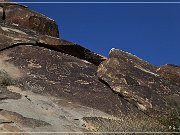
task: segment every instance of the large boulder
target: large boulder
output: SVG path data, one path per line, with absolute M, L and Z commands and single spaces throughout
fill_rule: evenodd
M 159 75 L 155 72 L 156 67 L 130 54 L 117 49 L 112 49 L 109 54 L 110 58 L 100 64 L 98 68 L 97 74 L 99 78 L 103 81 L 108 84 L 111 89 L 136 107 L 147 115 L 157 120 L 164 125 L 168 127 L 173 127 L 178 130 L 180 123 L 180 87 L 170 82 Z
M 25 28 L 26 29 L 35 31 L 39 34 L 46 35 L 54 37 L 59 37 L 59 33 L 58 26 L 55 21 L 39 13 L 33 11 L 22 5 L 11 3 L 6 3 L 2 4 L 1 2 L 1 22 L 5 22 L 5 24 L 11 25 L 17 27 Z

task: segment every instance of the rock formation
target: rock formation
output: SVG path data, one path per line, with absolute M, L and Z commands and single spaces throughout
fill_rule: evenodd
M 55 21 L 39 13 L 33 11 L 24 6 L 12 3 L 0 3 L 0 86 L 0 132 L 16 132 L 23 134 L 22 132 L 42 132 L 130 132 L 180 132 L 180 66 L 172 65 L 166 65 L 157 67 L 129 53 L 116 49 L 112 49 L 109 54 L 109 58 L 104 57 L 76 44 L 62 39 L 59 35 L 58 27 Z

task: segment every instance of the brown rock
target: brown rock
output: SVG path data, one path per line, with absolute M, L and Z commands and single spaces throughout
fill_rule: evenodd
M 3 6 L 4 13 L 4 17 L 3 17 L 6 24 L 24 28 L 27 29 L 35 31 L 39 34 L 46 35 L 54 37 L 59 37 L 59 34 L 58 27 L 55 21 L 54 21 L 43 15 L 30 10 L 27 8 L 23 6 L 15 4 L 7 4 L 4 8 Z
M 62 131 L 66 132 L 75 131 L 92 131 L 92 129 L 99 131 L 157 131 L 159 130 L 164 131 L 168 130 L 162 125 L 161 125 L 155 120 L 147 116 L 125 100 L 112 92 L 110 88 L 100 81 L 98 79 L 96 75 L 97 67 L 94 65 L 83 60 L 55 51 L 41 47 L 21 45 L 4 50 L 1 54 L 2 59 L 3 57 L 9 58 L 4 61 L 3 58 L 1 63 L 7 65 L 11 69 L 6 68 L 0 69 L 5 71 L 15 83 L 6 85 L 8 91 L 11 92 L 20 94 L 20 98 L 18 97 L 13 100 L 9 98 L 6 99 L 6 103 L 1 103 L 0 108 L 5 111 L 11 112 L 15 114 L 21 115 L 21 118 L 39 120 L 49 124 L 40 128 L 32 128 L 29 126 L 29 130 L 25 130 L 21 123 L 19 123 L 13 120 L 12 121 L 21 127 L 20 129 L 24 131 Z M 14 75 L 12 74 L 10 69 L 16 70 L 20 73 Z M 115 124 L 114 128 L 109 125 Z M 102 118 L 103 122 L 100 122 Z M 147 128 L 141 128 L 147 126 Z
M 132 65 L 136 66 L 141 67 L 148 70 L 153 72 L 154 71 L 158 68 L 148 62 L 143 60 L 136 56 L 130 53 L 122 51 L 123 50 L 119 51 L 119 49 L 113 49 L 115 48 L 111 49 L 110 53 L 109 52 L 109 57 L 112 58 L 116 58 L 124 62 L 126 62 Z M 112 54 L 111 52 L 112 50 L 113 52 Z
M 134 59 L 131 54 L 122 52 L 122 51 L 113 49 L 110 53 L 110 58 L 102 63 L 98 68 L 98 77 L 109 85 L 113 91 L 119 94 L 119 95 L 133 104 L 140 110 L 150 116 L 158 120 L 164 124 L 168 126 L 174 126 L 178 128 L 180 124 L 179 114 L 180 110 L 180 106 L 177 104 L 180 104 L 180 88 L 170 83 L 162 78 L 152 70 L 155 66 L 146 63 L 134 56 Z
M 179 87 L 171 82 L 155 73 L 158 68 L 134 56 L 121 51 L 115 50 L 110 53 L 110 59 L 95 53 L 77 44 L 58 38 L 58 27 L 54 21 L 43 15 L 30 10 L 27 7 L 13 3 L 1 3 L 0 20 L 0 105 L 0 123 L 1 125 L 0 132 L 20 132 L 19 134 L 35 132 L 86 132 L 90 131 L 101 132 L 147 132 L 168 131 L 172 128 L 177 129 L 179 122 Z M 170 125 L 171 127 L 166 127 L 163 125 Z M 159 116 L 163 116 L 160 121 Z M 99 67 L 96 66 L 103 62 Z
M 160 67 L 156 70 L 157 74 L 158 74 L 167 79 L 171 81 L 171 83 L 173 83 L 179 86 L 180 86 L 180 66 L 169 64 L 165 65 L 164 65 Z

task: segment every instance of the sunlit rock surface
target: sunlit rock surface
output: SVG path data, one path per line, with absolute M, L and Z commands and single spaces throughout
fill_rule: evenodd
M 179 78 L 179 66 L 166 65 L 161 67 L 156 67 L 145 61 L 129 53 L 116 49 L 111 50 L 108 58 L 95 53 L 81 46 L 66 40 L 59 38 L 59 31 L 55 21 L 45 16 L 35 12 L 21 5 L 6 3 L 0 3 L 0 10 L 0 86 L 0 132 L 18 132 L 18 134 L 36 132 L 107 132 L 165 132 L 179 131 L 180 119 L 179 121 L 180 100 L 179 95 L 180 91 Z
M 110 58 L 99 65 L 98 70 L 98 78 L 107 83 L 114 92 L 118 94 L 138 108 L 139 110 L 143 112 L 147 115 L 157 120 L 167 126 L 172 126 L 178 129 L 180 120 L 179 116 L 180 112 L 180 87 L 172 83 L 161 76 L 152 71 L 157 68 L 152 65 L 136 57 L 131 54 L 116 49 L 112 49 L 109 54 Z
M 159 74 L 166 79 L 169 79 L 167 80 L 171 81 L 171 83 L 174 83 L 179 86 L 180 86 L 180 66 L 171 64 L 168 64 L 164 65 L 160 67 L 156 70 L 157 74 Z

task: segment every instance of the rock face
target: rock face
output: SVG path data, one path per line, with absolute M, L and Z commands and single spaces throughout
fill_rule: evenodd
M 156 67 L 142 60 L 135 56 L 117 49 L 112 49 L 108 58 L 95 53 L 81 46 L 59 38 L 59 32 L 56 22 L 43 15 L 30 10 L 26 7 L 20 5 L 8 3 L 1 3 L 1 8 L 0 13 L 1 17 L 0 24 L 0 114 L 0 132 L 15 132 L 21 134 L 25 132 L 29 134 L 32 132 L 108 132 L 163 132 L 180 131 L 180 95 L 179 66 L 168 65 L 160 67 Z
M 168 65 L 164 65 L 160 67 L 156 70 L 157 74 L 158 74 L 167 79 L 176 85 L 180 86 L 180 66 L 175 65 L 171 64 L 166 64 Z
M 99 65 L 98 70 L 98 77 L 105 82 L 110 86 L 112 90 L 137 107 L 141 111 L 149 116 L 158 120 L 165 125 L 169 126 L 173 125 L 175 128 L 179 128 L 180 118 L 179 120 L 180 108 L 180 97 L 179 93 L 180 91 L 180 87 L 171 83 L 164 78 L 152 71 L 157 68 L 156 67 L 133 56 L 122 51 L 116 49 L 112 49 L 109 54 L 110 58 Z

